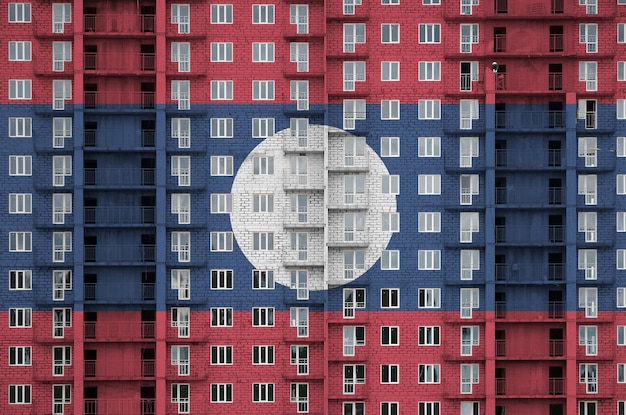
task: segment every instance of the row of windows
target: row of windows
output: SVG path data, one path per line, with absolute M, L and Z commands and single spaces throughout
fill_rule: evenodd
M 72 386 L 69 384 L 64 384 L 62 385 L 52 385 L 53 413 L 56 414 L 64 414 L 64 405 L 71 404 L 71 394 Z M 28 384 L 10 384 L 8 392 L 8 404 L 15 404 L 30 405 L 32 402 L 32 385 Z
M 64 328 L 72 326 L 72 309 L 68 308 L 52 308 L 53 326 L 53 331 L 52 338 L 64 338 Z M 9 308 L 9 328 L 28 328 L 32 327 L 32 308 Z

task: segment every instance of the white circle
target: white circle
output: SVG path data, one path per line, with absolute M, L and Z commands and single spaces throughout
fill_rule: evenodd
M 383 214 L 396 213 L 396 197 L 392 192 L 382 193 L 382 182 L 390 174 L 380 157 L 366 144 L 357 153 L 359 162 L 345 164 L 344 143 L 356 137 L 338 128 L 319 125 L 309 125 L 304 144 L 292 135 L 290 129 L 285 129 L 259 143 L 241 164 L 232 184 L 233 207 L 230 217 L 233 233 L 242 252 L 256 269 L 274 270 L 274 281 L 290 287 L 292 270 L 308 270 L 308 290 L 320 290 L 348 283 L 366 272 L 378 260 L 390 241 L 393 232 L 383 229 Z M 364 191 L 354 195 L 354 204 L 346 205 L 345 184 L 346 176 L 362 176 L 356 181 L 364 179 Z M 360 226 L 352 241 L 346 241 L 345 222 L 353 218 Z M 308 195 L 306 215 L 298 211 L 295 201 L 296 195 Z M 299 176 L 293 173 L 292 168 L 304 170 L 301 157 L 306 158 L 306 173 Z M 257 203 L 273 199 L 262 208 L 254 208 L 255 199 Z M 307 249 L 297 250 L 304 238 Z M 352 259 L 352 266 L 345 266 L 346 256 Z

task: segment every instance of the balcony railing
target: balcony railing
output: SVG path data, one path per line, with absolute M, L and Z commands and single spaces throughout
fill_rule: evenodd
M 562 34 L 550 34 L 549 37 L 549 51 L 552 52 L 563 52 L 564 48 L 564 35 Z
M 86 398 L 84 401 L 84 415 L 117 415 L 121 414 L 128 415 L 155 415 L 155 399 L 129 399 L 125 400 L 119 399 L 90 399 Z
M 560 187 L 550 187 L 542 191 L 540 188 L 520 187 L 509 188 L 503 187 L 495 187 L 496 203 L 498 205 L 518 205 L 528 206 L 561 205 L 563 201 L 564 188 Z
M 502 111 L 496 111 L 496 129 L 512 129 L 518 131 L 533 131 L 565 127 L 565 119 L 563 111 Z
M 541 345 L 536 345 L 539 347 L 529 348 L 525 348 L 516 342 L 512 342 L 510 349 L 507 345 L 507 341 L 504 339 L 495 339 L 496 353 L 496 357 L 505 357 L 507 354 L 507 350 L 510 351 L 514 359 L 542 359 L 549 355 L 551 357 L 560 357 L 564 355 L 564 340 L 549 340 L 549 343 Z
M 116 137 L 119 139 L 123 137 L 123 141 L 124 147 L 121 148 L 118 141 L 110 143 L 105 140 L 99 139 L 97 130 L 88 129 L 84 131 L 84 146 L 91 148 L 96 147 L 113 150 L 121 150 L 135 148 L 155 147 L 155 130 L 141 130 L 140 136 L 137 136 L 134 131 L 130 134 L 125 134 L 121 137 Z
M 504 378 L 496 378 L 496 394 L 498 395 L 502 395 L 506 394 L 506 379 Z
M 564 350 L 565 344 L 563 340 L 549 340 L 549 355 L 552 357 L 560 357 L 564 356 Z
M 563 395 L 564 393 L 564 388 L 565 380 L 562 378 L 549 378 L 549 394 L 552 395 Z
M 139 109 L 150 110 L 155 108 L 155 92 L 150 91 L 146 92 L 136 92 L 128 91 L 110 92 L 84 91 L 84 105 L 86 110 L 119 111 L 136 111 L 139 105 Z
M 94 53 L 86 52 L 84 55 L 84 69 L 86 72 L 93 71 L 113 73 L 133 73 L 145 71 L 155 71 L 155 53 Z
M 105 363 L 98 364 L 96 360 L 84 360 L 84 374 L 85 378 L 114 379 L 133 379 L 145 377 L 155 377 L 155 360 L 142 359 L 138 368 L 137 360 L 122 361 L 118 361 L 116 365 L 112 365 Z
M 508 244 L 524 246 L 542 244 L 542 245 L 559 244 L 564 242 L 565 227 L 561 225 L 549 225 L 545 232 L 526 226 L 513 226 L 497 225 L 495 228 L 495 242 L 499 244 Z
M 550 264 L 537 263 L 507 264 L 495 263 L 495 277 L 496 281 L 516 282 L 543 282 L 562 281 L 564 276 L 564 264 L 558 263 L 548 263 Z
M 84 297 L 85 301 L 101 303 L 134 303 L 146 301 L 154 301 L 155 297 L 155 284 L 151 283 L 142 283 L 141 285 L 124 283 L 115 284 L 113 283 L 84 283 Z
M 155 168 L 84 168 L 84 184 L 87 186 L 152 186 L 155 184 Z
M 506 356 L 506 340 L 498 339 L 496 341 L 496 357 L 502 357 Z
M 86 321 L 84 324 L 84 333 L 85 339 L 89 339 L 102 342 L 133 341 L 141 341 L 147 339 L 155 339 L 155 322 L 143 321 L 134 322 L 120 321 L 114 321 L 98 322 Z
M 527 152 L 517 151 L 514 149 L 496 149 L 496 166 L 517 169 L 532 169 L 553 168 L 557 168 L 562 166 L 564 152 L 560 149 L 549 149 L 536 152 Z
M 155 207 L 117 206 L 108 206 L 106 207 L 84 207 L 84 218 L 85 224 L 105 224 L 112 225 L 135 224 L 151 224 L 155 223 Z
M 85 33 L 96 33 L 100 32 L 110 34 L 117 33 L 121 34 L 136 33 L 153 33 L 155 29 L 155 17 L 154 15 L 102 14 L 89 14 L 84 16 L 84 29 Z
M 547 312 L 534 312 L 530 313 L 522 311 L 507 311 L 506 301 L 495 301 L 495 317 L 498 319 L 506 319 L 514 321 L 543 321 L 546 319 L 562 319 L 564 316 L 564 307 L 562 301 L 549 301 L 547 304 Z
M 155 245 L 85 245 L 84 250 L 85 262 L 102 262 L 125 263 L 142 263 L 155 261 Z

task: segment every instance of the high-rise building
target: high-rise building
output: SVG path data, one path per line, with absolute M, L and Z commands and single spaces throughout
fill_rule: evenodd
M 0 259 L 0 363 L 0 413 L 10 415 L 322 414 L 335 415 L 626 415 L 626 0 L 215 0 L 67 0 L 34 0 L 0 5 L 0 56 L 5 58 L 0 77 L 1 196 Z

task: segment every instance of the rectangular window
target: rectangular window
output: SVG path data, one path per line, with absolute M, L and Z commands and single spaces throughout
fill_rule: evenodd
M 471 318 L 472 316 L 473 309 L 479 309 L 479 288 L 460 288 L 460 318 Z
M 626 326 L 622 325 L 618 325 L 620 326 L 617 326 L 617 345 L 620 346 L 626 346 Z
M 308 274 L 308 270 L 290 270 L 290 287 L 292 290 L 296 290 L 296 300 L 309 300 Z M 303 257 L 306 258 L 306 253 Z
M 32 137 L 32 118 L 28 117 L 9 117 L 9 138 L 28 138 Z
M 9 270 L 9 290 L 32 290 L 32 270 Z
M 476 271 L 480 269 L 480 250 L 460 250 L 460 280 L 473 280 L 473 271 Z
M 353 279 L 364 271 L 365 271 L 365 251 L 361 250 L 343 250 L 344 279 L 352 280 Z M 381 261 L 381 267 L 383 266 Z
M 419 81 L 441 81 L 441 76 L 440 69 L 441 63 L 438 61 L 419 61 Z
M 474 44 L 478 44 L 478 38 L 479 24 L 460 24 L 460 53 L 471 53 Z
M 399 195 L 400 191 L 399 183 L 400 177 L 399 175 L 382 175 L 381 178 L 381 194 L 388 194 Z
M 399 384 L 399 364 L 382 364 L 380 368 L 381 377 L 380 382 L 382 384 Z
M 178 300 L 190 300 L 190 269 L 171 269 L 171 289 L 177 291 L 177 296 Z
M 422 384 L 436 384 L 440 383 L 440 364 L 418 364 L 418 382 Z
M 274 81 L 252 81 L 252 100 L 274 100 Z
M 366 120 L 366 100 L 343 100 L 343 126 L 344 130 L 354 130 L 356 127 L 356 120 Z
M 400 250 L 383 250 L 381 258 L 381 270 L 400 270 Z
M 309 72 L 309 44 L 305 42 L 290 42 L 290 62 L 296 63 L 297 72 Z
M 479 194 L 479 175 L 475 174 L 469 175 L 460 175 L 460 205 L 472 205 L 473 201 L 473 196 Z
M 31 404 L 31 384 L 9 384 L 9 404 Z
M 423 233 L 428 233 L 432 232 L 439 233 L 441 230 L 441 212 L 418 212 L 418 232 Z
M 586 5 L 586 14 L 597 14 L 597 0 L 579 0 L 579 5 Z
M 52 160 L 53 174 L 53 186 L 60 187 L 65 186 L 65 177 L 72 177 L 72 156 L 68 155 L 63 156 L 53 156 Z
M 72 252 L 72 234 L 71 230 L 66 232 L 53 232 L 52 236 L 53 242 L 53 262 L 65 262 L 65 252 Z
M 578 232 L 582 232 L 585 233 L 585 242 L 592 243 L 597 242 L 597 212 L 578 212 Z
M 381 326 L 381 346 L 399 346 L 399 330 L 400 330 L 398 326 Z
M 65 291 L 72 291 L 72 270 L 53 270 L 52 274 L 53 288 L 53 301 L 63 301 L 65 298 Z
M 441 157 L 441 137 L 418 137 L 418 157 Z
M 626 269 L 626 249 L 617 249 L 616 252 L 616 269 L 621 270 L 622 270 Z
M 211 42 L 211 62 L 233 62 L 233 42 Z
M 275 133 L 275 118 L 252 118 L 252 138 L 265 138 L 272 137 Z
M 215 80 L 211 82 L 211 100 L 233 100 L 233 81 L 229 80 Z
M 274 345 L 254 345 L 252 348 L 252 363 L 258 365 L 274 365 Z
M 53 338 L 64 338 L 64 328 L 72 326 L 72 308 L 52 308 L 53 320 Z
M 381 291 L 381 308 L 399 308 L 400 296 L 400 289 L 396 288 L 382 288 Z
M 171 193 L 171 214 L 176 215 L 178 224 L 191 224 L 190 215 L 190 211 L 191 195 L 187 194 Z
M 9 7 L 8 20 L 11 23 L 31 23 L 31 3 L 9 3 Z
M 383 212 L 381 220 L 381 230 L 384 232 L 399 232 L 400 222 L 400 214 L 396 212 Z
M 233 156 L 211 156 L 211 176 L 232 176 L 234 167 L 233 164 Z
M 585 157 L 585 167 L 597 167 L 597 149 L 598 151 L 597 142 L 597 137 L 579 137 L 578 142 L 578 157 Z
M 365 346 L 366 340 L 366 328 L 362 326 L 343 326 L 343 356 L 355 356 L 355 347 L 360 346 Z
M 190 72 L 190 51 L 191 47 L 189 42 L 171 42 L 171 62 L 174 62 L 178 63 L 178 72 Z
M 171 234 L 171 252 L 177 253 L 177 262 L 190 262 L 190 242 L 191 236 L 190 232 L 182 232 L 173 231 Z
M 616 303 L 617 308 L 626 308 L 626 288 L 624 287 L 618 287 L 617 290 L 617 305 Z
M 617 212 L 616 213 L 616 232 L 626 232 L 626 211 L 619 211 Z
M 400 157 L 400 137 L 380 137 L 380 153 L 381 157 Z
M 598 393 L 598 365 L 594 363 L 584 363 L 579 365 L 579 383 L 586 384 L 586 393 L 591 393 L 593 394 Z
M 190 395 L 189 391 L 190 387 L 188 384 L 171 383 L 171 403 L 177 404 L 178 413 L 183 414 L 190 413 Z
M 418 270 L 441 270 L 441 250 L 418 250 Z
M 440 326 L 418 326 L 418 344 L 421 346 L 440 346 Z
M 419 288 L 418 291 L 418 308 L 441 308 L 441 292 L 440 288 Z
M 461 374 L 461 394 L 472 394 L 472 386 L 479 383 L 479 364 L 461 364 L 460 370 Z
M 309 395 L 308 387 L 308 383 L 290 383 L 290 402 L 297 404 L 297 413 L 308 413 L 309 409 L 308 402 L 308 393 Z
M 626 61 L 618 61 L 617 64 L 617 81 L 626 81 Z
M 233 24 L 233 6 L 230 4 L 211 4 L 211 24 Z
M 579 42 L 586 45 L 586 53 L 597 53 L 598 51 L 597 47 L 598 35 L 598 24 L 579 24 Z
M 178 338 L 188 338 L 190 335 L 190 307 L 172 307 L 171 312 L 171 327 L 176 327 L 178 330 Z
M 295 25 L 297 29 L 296 33 L 301 34 L 308 34 L 309 30 L 308 25 L 308 5 L 292 4 L 290 7 L 290 24 Z
M 274 307 L 253 307 L 252 310 L 253 319 L 252 320 L 252 326 L 274 326 Z
M 400 24 L 381 24 L 381 43 L 400 43 Z
M 190 118 L 171 118 L 171 137 L 178 140 L 178 148 L 190 148 Z
M 72 99 L 72 80 L 53 80 L 53 97 L 52 110 L 65 110 L 65 101 Z
M 171 156 L 171 175 L 178 178 L 178 186 L 190 186 L 190 156 Z M 213 168 L 213 163 L 211 165 Z
M 53 376 L 64 376 L 65 372 L 65 367 L 70 367 L 72 363 L 71 362 L 71 353 L 72 351 L 70 346 L 54 346 L 52 349 L 53 371 Z
M 9 252 L 32 252 L 32 232 L 9 232 Z
M 211 289 L 217 290 L 222 289 L 226 289 L 228 290 L 233 289 L 233 269 L 212 269 L 211 272 Z
M 9 358 L 8 360 L 9 366 L 31 366 L 31 346 L 10 346 L 9 349 Z
M 419 24 L 419 43 L 431 43 L 429 44 L 441 43 L 441 24 L 427 23 L 429 24 L 423 23 L 425 24 Z
M 178 24 L 178 34 L 184 34 L 189 33 L 190 29 L 189 20 L 190 12 L 189 8 L 189 4 L 172 4 L 171 11 L 171 24 Z
M 274 24 L 274 4 L 253 4 L 252 7 L 252 24 Z
M 296 327 L 297 331 L 297 337 L 309 337 L 309 311 L 308 307 L 290 307 L 290 327 Z
M 253 402 L 274 402 L 274 383 L 253 383 L 252 388 L 252 392 Z
M 299 111 L 305 111 L 309 109 L 309 81 L 301 81 L 291 80 L 290 83 L 290 100 L 295 101 L 297 105 L 296 108 Z
M 10 41 L 8 46 L 9 52 L 9 61 L 31 61 L 32 57 L 31 53 L 32 47 L 30 41 Z
M 354 24 L 344 24 L 343 26 L 344 34 L 343 53 L 355 53 L 355 44 L 364 44 L 366 41 L 365 32 L 366 34 L 366 25 L 363 23 L 358 23 Z
M 253 250 L 274 250 L 274 232 L 253 232 Z
M 233 364 L 233 346 L 211 346 L 211 365 L 229 365 Z
M 585 346 L 585 356 L 596 356 L 598 353 L 598 333 L 597 326 L 585 326 L 581 325 L 579 328 L 579 346 Z
M 32 308 L 9 308 L 9 327 L 14 328 L 27 328 L 31 327 Z
M 18 100 L 28 100 L 32 99 L 32 80 L 20 80 L 10 79 L 9 82 L 9 99 Z
M 617 43 L 626 43 L 626 23 L 618 23 L 617 26 Z
M 297 375 L 308 375 L 309 371 L 308 358 L 309 354 L 308 345 L 290 345 L 290 365 L 297 365 Z
M 585 205 L 597 205 L 597 175 L 593 174 L 594 175 L 578 175 L 578 194 L 584 196 L 585 200 Z M 618 195 L 620 188 L 618 179 L 618 181 Z
M 275 44 L 272 42 L 252 42 L 252 62 L 274 62 L 275 59 L 274 54 L 274 48 Z
M 65 23 L 71 23 L 71 3 L 52 3 L 52 21 L 53 25 L 52 30 L 53 33 L 64 33 L 64 27 Z
M 460 243 L 471 243 L 473 239 L 473 233 L 479 233 L 479 212 L 460 212 Z
M 473 347 L 479 345 L 479 326 L 461 326 L 461 349 L 460 356 L 472 356 L 473 352 Z
M 580 308 L 585 308 L 585 318 L 597 318 L 597 305 L 598 295 L 597 288 L 593 287 L 579 287 L 578 306 Z
M 355 62 L 349 61 L 343 63 L 343 91 L 354 91 L 356 86 L 356 82 L 365 82 L 366 78 L 366 65 L 364 61 L 359 61 Z
M 419 402 L 418 405 L 418 415 L 440 415 L 440 403 L 438 402 Z M 474 415 L 472 414 L 461 414 L 464 415 Z
M 210 118 L 211 131 L 211 138 L 233 138 L 233 131 L 234 127 L 232 118 Z
M 190 351 L 190 347 L 186 346 L 173 345 L 171 348 L 171 366 L 177 366 L 177 376 L 190 376 L 190 365 L 189 361 Z
M 473 83 L 479 80 L 479 61 L 471 61 L 469 62 L 460 62 L 460 91 L 472 91 Z M 472 1 L 468 0 L 466 1 Z
M 190 81 L 178 80 L 172 80 L 171 85 L 171 100 L 177 102 L 177 110 L 190 110 Z
M 381 120 L 396 120 L 400 119 L 400 100 L 381 100 Z
M 233 384 L 219 384 L 211 384 L 211 402 L 216 403 L 229 403 L 233 401 Z
M 418 119 L 429 120 L 437 120 L 441 118 L 440 112 L 441 104 L 441 100 L 418 100 Z
M 400 81 L 400 62 L 396 61 L 381 61 L 381 81 Z
M 252 271 L 253 289 L 274 289 L 275 286 L 274 281 L 274 272 L 271 270 L 261 270 L 257 269 Z
M 473 120 L 479 119 L 479 104 L 478 100 L 472 99 L 473 100 L 464 99 L 459 101 L 460 113 L 460 129 L 472 129 Z
M 579 62 L 579 81 L 584 81 L 586 84 L 586 91 L 597 91 L 597 62 Z
M 32 193 L 9 193 L 9 214 L 32 214 Z
M 361 364 L 357 365 L 344 365 L 343 386 L 344 384 L 343 393 L 346 394 L 355 394 L 355 384 L 365 384 L 365 365 Z
M 441 176 L 437 174 L 435 175 L 429 175 L 420 174 L 418 177 L 418 195 L 441 195 Z
M 213 307 L 210 309 L 211 317 L 211 327 L 233 327 L 233 309 L 228 307 Z
M 618 174 L 617 176 L 616 174 L 616 192 L 618 195 L 622 195 L 626 194 L 626 175 L 622 174 Z
M 72 117 L 53 117 L 52 121 L 53 133 L 53 148 L 64 148 L 65 140 L 72 137 Z

